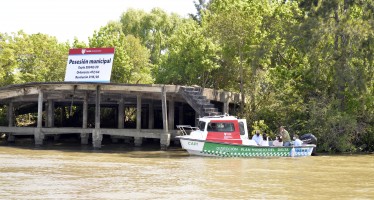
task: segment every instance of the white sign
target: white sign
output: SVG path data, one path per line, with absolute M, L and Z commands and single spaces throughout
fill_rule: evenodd
M 74 82 L 110 82 L 111 73 L 113 62 L 114 52 L 114 48 L 86 48 L 84 49 L 70 49 L 69 52 L 65 77 L 65 81 Z

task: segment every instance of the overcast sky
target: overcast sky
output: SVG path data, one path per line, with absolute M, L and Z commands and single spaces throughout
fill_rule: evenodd
M 121 14 L 129 8 L 141 9 L 148 12 L 153 8 L 157 7 L 162 9 L 169 13 L 173 12 L 185 17 L 190 13 L 196 13 L 193 0 L 6 0 L 1 3 L 0 12 L 0 32 L 5 33 L 17 32 L 22 29 L 28 34 L 38 33 L 42 33 L 57 37 L 60 42 L 64 42 L 68 40 L 72 42 L 75 36 L 82 41 L 88 42 L 88 37 L 92 37 L 94 30 L 99 30 L 100 26 L 105 26 L 110 21 L 115 20 L 119 20 Z

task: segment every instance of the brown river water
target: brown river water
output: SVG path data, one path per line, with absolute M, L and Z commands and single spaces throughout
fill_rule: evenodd
M 124 144 L 105 146 L 100 150 L 93 151 L 90 146 L 82 146 L 78 144 L 56 144 L 36 148 L 32 145 L 0 145 L 0 199 L 319 199 L 374 199 L 374 155 L 321 155 L 312 157 L 296 158 L 214 158 L 190 156 L 179 147 L 173 147 L 166 151 L 160 151 L 158 145 L 139 148 L 128 147 Z

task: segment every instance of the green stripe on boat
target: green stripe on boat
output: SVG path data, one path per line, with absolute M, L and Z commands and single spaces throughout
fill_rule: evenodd
M 293 147 L 261 147 L 249 146 L 229 145 L 217 143 L 205 142 L 203 149 L 201 153 L 211 155 L 223 157 L 287 157 L 291 156 Z M 309 147 L 301 148 L 294 148 L 294 156 L 307 156 L 313 149 Z

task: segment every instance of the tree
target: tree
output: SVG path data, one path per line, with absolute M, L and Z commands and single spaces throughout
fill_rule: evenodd
M 8 85 L 14 83 L 16 78 L 15 75 L 17 63 L 15 55 L 15 45 L 13 41 L 12 42 L 12 37 L 7 34 L 4 34 L 0 33 L 0 65 L 2 70 L 0 70 L 0 86 L 3 86 Z
M 44 34 L 36 34 L 28 35 L 22 31 L 17 32 L 19 33 L 14 33 L 13 36 L 4 36 L 5 40 L 2 41 L 4 49 L 1 52 L 3 59 L 2 61 L 5 74 L 1 77 L 5 77 L 4 84 L 32 82 L 39 82 L 62 81 L 64 76 L 64 71 L 66 66 L 67 54 L 69 47 L 68 43 L 58 43 L 57 39 Z
M 169 41 L 170 47 L 165 52 L 163 61 L 160 66 L 156 78 L 156 82 L 160 83 L 192 85 L 200 85 L 203 87 L 214 87 L 213 83 L 214 79 L 211 73 L 219 67 L 217 63 L 218 58 L 217 54 L 218 48 L 210 39 L 205 37 L 203 29 L 193 20 L 186 20 L 175 32 L 171 37 Z
M 300 19 L 300 24 L 291 27 L 286 43 L 294 53 L 290 54 L 286 51 L 281 52 L 281 60 L 291 67 L 298 66 L 288 74 L 290 68 L 286 68 L 287 72 L 276 69 L 278 73 L 273 73 L 273 80 L 281 80 L 286 79 L 299 82 L 288 90 L 292 94 L 298 94 L 299 102 L 305 104 L 303 111 L 308 114 L 303 117 L 308 117 L 305 125 L 321 139 L 320 148 L 327 151 L 348 151 L 353 149 L 352 143 L 359 140 L 359 134 L 366 134 L 370 126 L 367 117 L 359 117 L 367 115 L 368 99 L 371 99 L 370 88 L 372 88 L 373 70 L 373 64 L 372 59 L 366 56 L 372 57 L 372 49 L 373 27 L 372 22 L 373 18 L 372 3 L 365 1 L 356 2 L 332 0 L 334 1 L 315 1 L 311 4 L 301 0 L 300 6 L 304 11 L 304 17 Z M 274 88 L 283 88 L 287 91 L 286 87 L 278 85 Z M 288 102 L 283 98 L 282 103 Z
M 117 83 L 153 83 L 153 79 L 151 74 L 152 66 L 149 60 L 150 55 L 148 50 L 143 46 L 141 44 L 140 40 L 131 35 L 126 36 L 122 31 L 122 25 L 118 22 L 112 22 L 107 25 L 103 27 L 97 32 L 95 32 L 92 38 L 89 38 L 89 47 L 115 47 L 115 52 L 114 59 L 111 77 L 111 81 Z
M 168 39 L 173 33 L 181 22 L 181 18 L 177 14 L 173 14 L 169 15 L 164 11 L 155 7 L 149 14 L 143 11 L 130 9 L 126 12 L 122 14 L 120 21 L 122 25 L 122 30 L 125 35 L 132 35 L 135 37 L 140 39 L 142 44 L 149 50 L 151 55 L 150 59 L 152 64 L 156 66 L 161 62 L 161 58 L 162 54 L 168 47 Z
M 199 0 L 196 2 L 195 0 L 194 3 L 196 10 L 197 13 L 195 14 L 190 13 L 189 16 L 194 20 L 200 24 L 198 25 L 201 25 L 203 13 L 207 8 L 208 4 L 208 1 L 206 0 Z
M 250 97 L 249 112 L 255 112 L 256 96 L 256 86 L 259 82 L 260 77 L 258 72 L 261 68 L 261 64 L 256 56 L 256 53 L 260 46 L 259 45 L 266 35 L 261 28 L 263 17 L 269 14 L 269 5 L 266 3 L 261 3 L 257 1 L 220 0 L 210 2 L 208 9 L 203 18 L 203 25 L 206 25 L 208 30 L 211 30 L 211 36 L 217 40 L 223 49 L 222 63 L 230 66 L 229 68 L 234 75 L 232 80 L 228 80 L 233 84 L 225 84 L 236 88 L 239 86 L 242 99 L 241 108 L 241 114 L 244 114 L 244 104 L 248 93 Z

